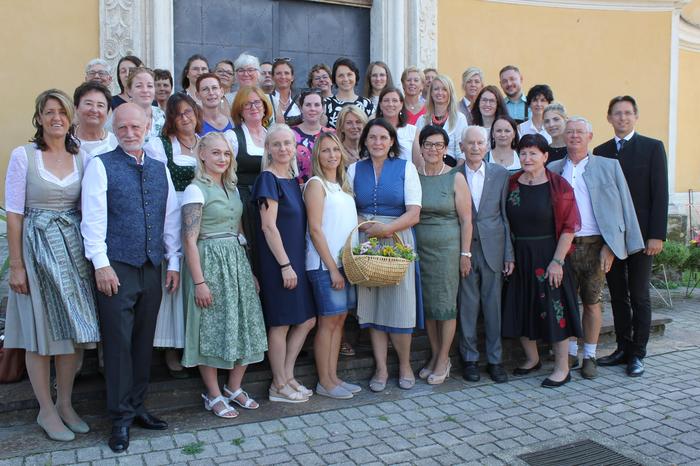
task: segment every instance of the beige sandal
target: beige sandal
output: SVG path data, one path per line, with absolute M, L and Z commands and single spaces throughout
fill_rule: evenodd
M 286 384 L 280 388 L 276 388 L 273 383 L 269 389 L 269 400 L 273 402 L 300 403 L 306 402 L 310 399 L 301 393 L 288 384 Z

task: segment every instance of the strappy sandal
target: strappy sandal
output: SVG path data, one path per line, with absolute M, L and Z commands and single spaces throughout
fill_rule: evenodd
M 204 401 L 204 406 L 207 411 L 210 411 L 218 417 L 227 419 L 231 419 L 236 418 L 239 414 L 237 410 L 229 405 L 226 398 L 220 395 L 213 399 L 210 399 L 206 394 L 202 393 L 201 395 Z M 218 403 L 222 403 L 225 407 L 222 409 L 216 409 L 215 407 Z
M 224 384 L 223 390 L 227 397 L 229 401 L 235 403 L 241 407 L 245 409 L 254 410 L 259 408 L 259 404 L 253 399 L 242 388 L 232 391 Z M 238 397 L 242 394 L 245 398 L 245 402 L 238 401 Z
M 341 342 L 339 353 L 342 356 L 346 356 L 351 357 L 356 355 L 356 352 L 352 346 L 347 342 Z
M 269 389 L 269 400 L 273 402 L 300 403 L 307 402 L 309 399 L 288 384 L 286 384 L 282 387 L 278 389 L 272 384 Z
M 310 389 L 301 384 L 297 381 L 294 379 L 290 379 L 287 383 L 289 386 L 306 397 L 308 398 L 312 396 L 314 392 Z

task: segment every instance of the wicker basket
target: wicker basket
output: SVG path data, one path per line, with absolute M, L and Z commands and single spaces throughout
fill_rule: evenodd
M 352 249 L 352 238 L 354 233 L 360 226 L 371 223 L 381 223 L 374 221 L 366 221 L 359 224 L 350 234 L 347 239 L 342 252 L 342 260 L 344 271 L 350 283 L 361 286 L 370 287 L 381 287 L 395 285 L 399 284 L 405 275 L 411 262 L 412 261 L 403 258 L 378 256 L 358 255 L 353 254 Z M 403 245 L 401 238 L 394 232 L 393 237 L 395 242 Z

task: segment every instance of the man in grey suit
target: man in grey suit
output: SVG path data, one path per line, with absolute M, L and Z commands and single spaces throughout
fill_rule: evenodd
M 583 377 L 589 379 L 597 377 L 596 348 L 602 322 L 601 302 L 604 277 L 610 269 L 615 258 L 624 259 L 629 255 L 645 248 L 630 192 L 620 165 L 616 160 L 592 155 L 588 148 L 593 136 L 590 123 L 582 117 L 571 117 L 566 123 L 565 136 L 568 157 L 548 164 L 550 170 L 563 176 L 573 187 L 581 220 L 581 229 L 575 233 L 574 250 L 568 259 L 576 279 L 583 306 L 584 352 L 581 372 Z M 570 344 L 570 355 L 575 357 L 570 366 L 578 366 L 578 346 L 574 339 Z
M 505 208 L 508 185 L 509 173 L 504 167 L 483 161 L 488 149 L 488 133 L 483 127 L 471 126 L 464 133 L 461 144 L 462 150 L 466 156 L 465 173 L 472 196 L 472 218 L 473 230 L 471 251 L 462 253 L 471 256 L 472 270 L 467 277 L 461 279 L 459 293 L 460 349 L 464 362 L 464 378 L 468 381 L 480 381 L 478 362 L 479 358 L 476 327 L 479 313 L 483 311 L 486 337 L 487 369 L 492 380 L 498 383 L 507 382 L 508 378 L 501 362 L 502 351 L 501 340 L 501 315 L 502 277 L 512 274 L 514 263 L 513 252 Z

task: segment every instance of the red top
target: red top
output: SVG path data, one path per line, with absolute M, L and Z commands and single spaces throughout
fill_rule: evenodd
M 418 118 L 426 113 L 426 108 L 424 104 L 421 109 L 416 113 L 415 114 L 409 111 L 407 107 L 405 110 L 407 117 L 407 123 L 412 125 L 416 125 Z

